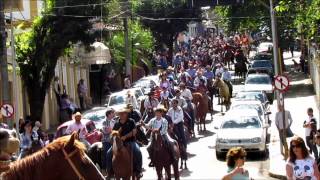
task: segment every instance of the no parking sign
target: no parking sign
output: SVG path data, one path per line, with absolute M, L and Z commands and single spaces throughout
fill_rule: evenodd
M 286 92 L 289 88 L 290 83 L 288 78 L 286 76 L 280 75 L 278 76 L 276 76 L 274 82 L 274 84 L 275 88 L 281 92 Z
M 1 107 L 1 112 L 2 116 L 6 118 L 10 118 L 13 117 L 14 113 L 14 107 L 10 104 L 3 104 Z

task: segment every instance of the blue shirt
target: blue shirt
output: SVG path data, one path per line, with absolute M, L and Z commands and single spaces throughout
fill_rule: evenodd
M 235 175 L 230 179 L 235 180 L 249 180 L 249 173 L 245 173 L 243 174 L 237 174 Z M 228 171 L 227 172 L 229 173 L 235 169 L 235 166 L 234 168 L 228 167 Z
M 214 73 L 211 71 L 205 71 L 203 75 L 204 76 L 208 79 L 213 79 L 214 77 Z
M 196 69 L 191 68 L 190 67 L 187 71 L 187 72 L 193 79 L 196 75 Z

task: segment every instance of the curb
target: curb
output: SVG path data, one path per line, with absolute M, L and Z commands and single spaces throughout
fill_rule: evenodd
M 286 176 L 275 174 L 270 171 L 269 170 L 268 174 L 270 177 L 277 178 L 277 179 L 286 180 L 287 179 Z

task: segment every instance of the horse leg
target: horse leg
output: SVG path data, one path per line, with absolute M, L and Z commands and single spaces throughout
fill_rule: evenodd
M 167 175 L 165 179 L 170 180 L 171 178 L 171 168 L 170 164 L 168 165 L 167 165 L 164 167 Z
M 180 165 L 180 169 L 183 169 L 183 159 L 184 158 L 180 157 L 180 161 L 181 161 Z
M 172 165 L 173 165 L 174 174 L 175 180 L 179 180 L 180 178 L 178 166 L 179 161 L 178 163 L 178 161 L 174 161 Z M 171 168 L 169 168 L 170 170 L 171 172 Z
M 158 180 L 162 180 L 162 167 L 158 166 L 156 166 L 156 170 L 158 178 Z
M 204 131 L 206 131 L 206 125 L 205 118 L 205 114 L 203 118 Z

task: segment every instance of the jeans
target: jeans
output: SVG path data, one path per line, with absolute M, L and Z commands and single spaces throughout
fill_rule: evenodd
M 102 165 L 101 169 L 106 169 L 107 159 L 107 151 L 111 148 L 112 144 L 109 142 L 103 142 L 102 159 Z
M 142 154 L 138 145 L 136 142 L 126 142 L 125 144 L 126 146 L 130 146 L 131 149 L 133 154 L 133 168 L 134 172 L 139 173 L 141 173 L 142 169 Z M 106 168 L 108 173 L 112 172 L 112 155 L 113 157 L 112 151 L 112 147 L 107 151 L 106 162 Z
M 312 141 L 312 137 L 311 136 L 307 136 L 306 139 L 306 143 L 310 150 L 310 153 L 314 153 L 313 154 L 316 160 L 317 158 L 318 160 L 318 151 L 316 145 L 311 142 Z
M 185 138 L 184 127 L 183 122 L 181 122 L 177 124 L 174 124 L 174 132 L 176 135 L 178 139 L 179 142 L 180 140 L 182 144 L 186 147 L 187 147 L 186 136 Z
M 84 96 L 79 96 L 80 107 L 82 111 L 83 110 L 85 109 L 84 102 Z

